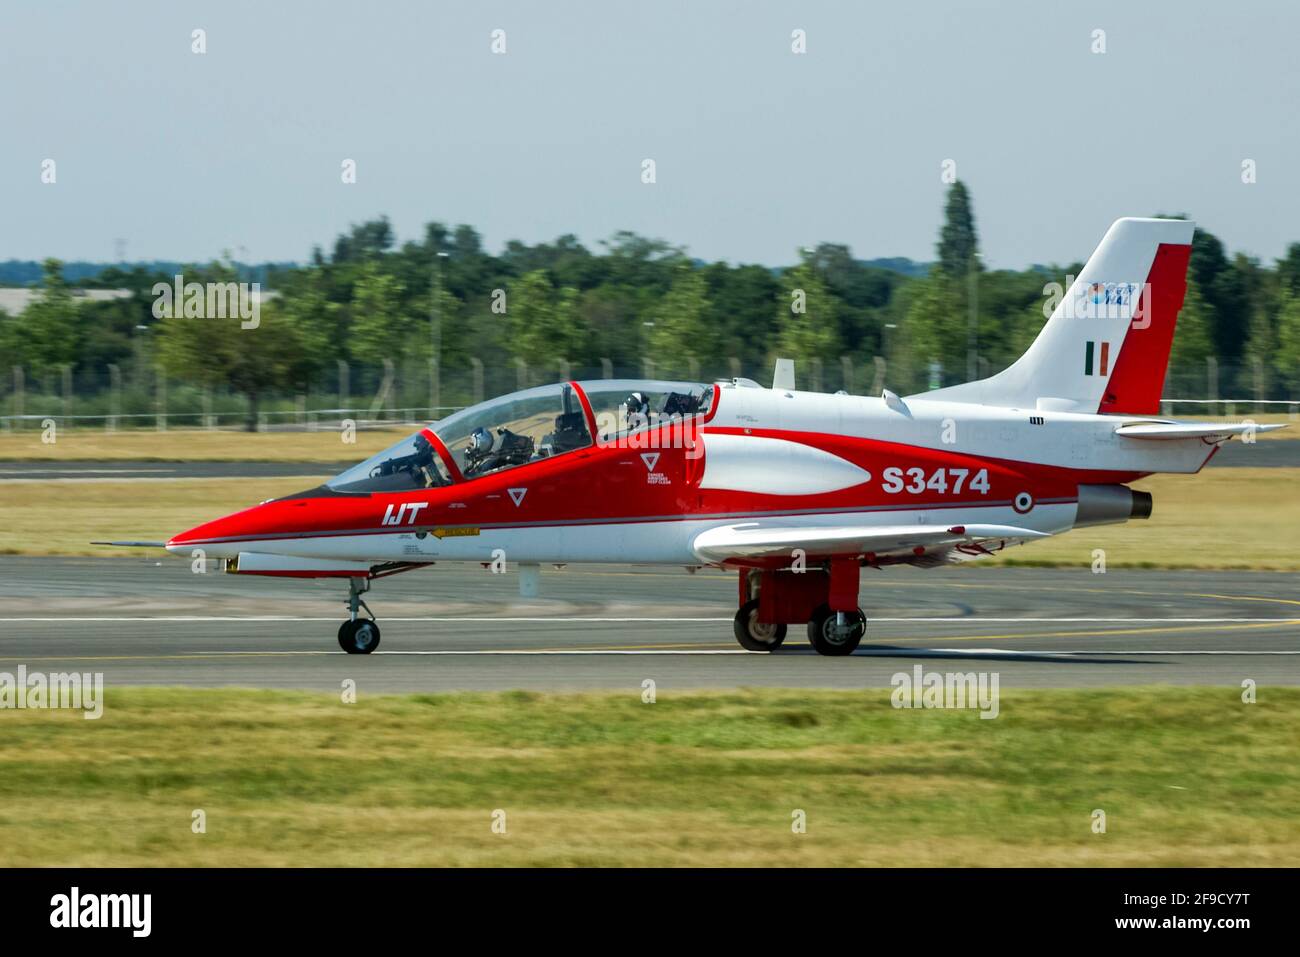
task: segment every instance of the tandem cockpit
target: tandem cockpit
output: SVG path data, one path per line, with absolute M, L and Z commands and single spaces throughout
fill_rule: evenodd
M 338 493 L 387 493 L 446 486 L 611 441 L 660 424 L 707 415 L 716 399 L 716 387 L 697 383 L 610 379 L 548 385 L 511 393 L 464 409 L 423 429 L 328 481 L 325 486 Z

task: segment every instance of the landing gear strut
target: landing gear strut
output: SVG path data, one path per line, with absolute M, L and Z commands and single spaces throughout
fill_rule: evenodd
M 339 645 L 347 654 L 369 654 L 380 644 L 380 630 L 373 614 L 360 596 L 370 589 L 369 580 L 360 576 L 349 577 L 349 596 L 345 603 L 349 610 L 350 619 L 342 623 L 338 632 Z M 364 609 L 370 618 L 358 618 L 360 608 Z

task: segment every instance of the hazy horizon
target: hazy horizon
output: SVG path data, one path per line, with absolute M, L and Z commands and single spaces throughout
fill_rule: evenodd
M 1300 9 L 1271 1 L 1231 5 L 1098 2 L 1081 9 L 1050 9 L 1030 3 L 933 3 L 874 9 L 848 3 L 566 4 L 392 2 L 361 6 L 334 1 L 263 6 L 247 2 L 108 6 L 79 1 L 0 10 L 0 78 L 9 92 L 0 160 L 0 259 L 116 262 L 122 238 L 126 260 L 208 261 L 227 250 L 244 262 L 303 261 L 353 223 L 388 214 L 399 242 L 420 237 L 426 221 L 472 224 L 495 253 L 511 238 L 533 244 L 572 232 L 590 249 L 622 228 L 665 240 L 701 259 L 786 265 L 800 246 L 843 242 L 860 258 L 932 259 L 945 196 L 940 165 L 950 158 L 972 191 L 982 250 L 991 269 L 1084 260 L 1116 217 L 1185 213 L 1238 251 L 1272 262 L 1300 235 L 1300 195 L 1285 178 L 1300 158 L 1300 128 L 1290 120 L 1300 89 L 1289 46 L 1300 31 Z M 357 183 L 340 182 L 344 159 L 357 161 Z M 790 52 L 794 29 L 806 30 L 807 53 Z M 645 158 L 656 160 L 657 183 L 640 182 Z M 57 183 L 40 182 L 44 160 L 56 160 Z M 506 31 L 506 54 L 490 52 L 494 29 Z M 1091 53 L 1094 29 L 1105 29 L 1107 53 Z M 1241 163 L 1256 162 L 1259 181 L 1243 185 Z M 206 30 L 206 54 L 190 51 L 195 28 Z

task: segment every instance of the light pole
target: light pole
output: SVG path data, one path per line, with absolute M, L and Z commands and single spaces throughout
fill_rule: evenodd
M 433 259 L 433 274 L 431 286 L 431 346 L 430 369 L 430 420 L 438 419 L 438 410 L 441 405 L 440 396 L 441 321 L 440 304 L 442 283 L 441 278 L 441 261 L 449 256 L 444 252 L 438 252 Z
M 968 264 L 968 297 L 969 305 L 967 367 L 967 382 L 974 381 L 978 378 L 978 281 L 980 253 L 974 252 Z

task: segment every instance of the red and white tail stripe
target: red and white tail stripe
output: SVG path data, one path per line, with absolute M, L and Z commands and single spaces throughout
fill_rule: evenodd
M 987 379 L 922 394 L 919 398 L 1007 407 L 1096 413 L 1157 414 L 1178 312 L 1183 304 L 1194 223 L 1188 221 L 1125 218 L 1112 225 L 1031 346 L 1011 367 Z

